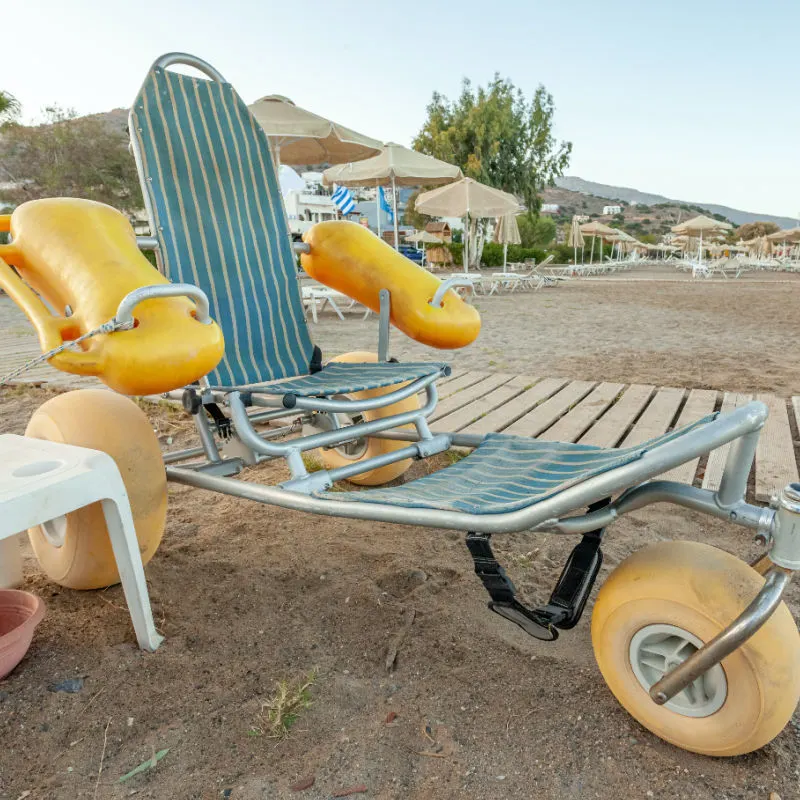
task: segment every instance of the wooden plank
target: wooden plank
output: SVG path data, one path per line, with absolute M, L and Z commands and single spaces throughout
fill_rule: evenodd
M 684 389 L 667 387 L 659 390 L 633 428 L 623 441 L 621 447 L 635 446 L 666 432 L 671 426 L 685 393 Z
M 696 389 L 691 391 L 675 427 L 681 427 L 693 423 L 714 411 L 718 393 L 714 390 L 704 390 Z M 662 478 L 685 483 L 692 484 L 700 461 L 699 457 L 664 474 Z
M 730 446 L 729 444 L 712 451 L 709 455 L 701 487 L 713 490 L 718 489 L 724 469 L 725 462 Z M 744 394 L 730 393 L 725 392 L 721 408 L 721 413 L 727 413 L 751 401 L 753 396 Z
M 575 404 L 585 397 L 594 387 L 594 382 L 580 381 L 573 381 L 552 397 L 526 414 L 507 428 L 507 433 L 523 436 L 535 437 L 548 428 L 570 409 Z
M 463 432 L 470 433 L 482 434 L 504 430 L 507 426 L 522 416 L 531 409 L 557 392 L 567 383 L 567 379 L 544 379 L 536 383 L 536 379 L 531 379 L 532 386 L 500 407 L 471 423 Z
M 467 373 L 468 371 L 464 369 L 451 369 L 450 375 L 437 381 L 437 386 L 440 387 L 449 382 L 461 377 Z
M 758 394 L 757 399 L 765 403 L 769 409 L 769 415 L 759 438 L 756 454 L 755 486 L 756 500 L 767 501 L 788 483 L 800 480 L 795 456 L 786 400 L 770 394 Z
M 526 376 L 516 376 L 507 383 L 480 397 L 466 406 L 438 419 L 432 427 L 435 431 L 452 432 L 459 431 L 486 414 L 501 406 L 509 400 L 522 393 L 524 387 L 530 385 L 533 379 Z
M 471 403 L 478 398 L 508 382 L 512 376 L 505 374 L 496 374 L 485 377 L 482 381 L 451 395 L 439 403 L 428 421 L 435 421 Z
M 611 404 L 624 388 L 624 384 L 608 383 L 601 383 L 586 397 L 576 406 L 538 438 L 545 441 L 575 442 L 591 425 Z
M 490 374 L 483 372 L 474 372 L 470 371 L 451 381 L 441 386 L 439 393 L 439 399 L 441 400 L 459 391 L 487 378 Z
M 580 439 L 579 443 L 603 447 L 615 447 L 651 397 L 654 387 L 649 385 L 639 385 L 635 384 L 628 387 L 621 397 Z

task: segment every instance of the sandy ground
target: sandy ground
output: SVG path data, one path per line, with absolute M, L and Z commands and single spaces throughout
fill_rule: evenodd
M 475 302 L 484 319 L 480 338 L 468 348 L 444 355 L 456 367 L 575 379 L 649 383 L 682 387 L 771 392 L 786 396 L 800 393 L 800 360 L 790 355 L 800 333 L 800 276 L 775 273 L 752 275 L 736 280 L 693 280 L 670 268 L 625 272 L 594 280 L 581 280 L 535 292 L 478 297 Z M 311 333 L 327 355 L 377 345 L 377 327 L 375 315 L 364 321 L 356 313 L 344 323 L 326 311 Z M 431 350 L 393 332 L 392 353 L 402 360 L 430 358 Z
M 80 594 L 47 583 L 28 554 L 25 588 L 44 597 L 49 611 L 24 662 L 0 686 L 0 800 L 60 798 L 327 798 L 348 787 L 366 786 L 365 798 L 742 798 L 797 797 L 800 772 L 800 717 L 763 750 L 747 756 L 720 761 L 679 751 L 647 732 L 616 703 L 595 667 L 589 635 L 590 607 L 578 627 L 554 643 L 538 642 L 489 612 L 460 535 L 425 529 L 317 518 L 173 485 L 165 540 L 147 569 L 156 620 L 167 641 L 155 655 L 137 651 L 120 587 Z M 800 369 L 785 353 L 796 338 L 800 284 L 718 284 L 603 282 L 478 301 L 485 320 L 481 340 L 452 359 L 456 365 L 534 374 L 799 393 Z M 704 540 L 747 559 L 757 551 L 743 530 L 679 509 L 660 507 L 626 516 L 609 532 L 601 581 L 626 555 L 650 542 L 679 538 Z M 496 544 L 522 594 L 532 603 L 546 600 L 572 542 L 552 536 L 515 534 Z M 316 669 L 309 707 L 301 712 L 285 742 L 263 735 L 262 703 L 274 695 L 276 681 L 298 679 Z M 375 336 L 374 321 L 322 321 L 313 332 L 329 353 L 364 347 Z M 47 390 L 0 389 L 0 432 L 20 432 Z M 185 435 L 181 423 L 153 409 L 154 427 L 180 444 Z M 157 768 L 119 784 L 124 773 L 166 748 Z M 78 676 L 85 682 L 76 694 L 48 691 L 48 686 Z M 273 483 L 283 477 L 278 467 L 265 464 L 251 478 Z M 420 348 L 403 348 L 397 333 L 394 352 L 402 357 L 431 355 Z M 800 588 L 790 588 L 789 605 L 800 613 Z M 312 776 L 313 786 L 295 793 L 290 786 Z M 385 657 L 397 647 L 396 667 L 388 673 Z

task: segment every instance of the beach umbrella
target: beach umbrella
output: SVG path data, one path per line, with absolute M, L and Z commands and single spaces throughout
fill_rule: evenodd
M 775 233 L 771 234 L 766 237 L 769 242 L 781 243 L 782 247 L 782 255 L 785 257 L 787 253 L 787 244 L 795 244 L 800 243 L 800 227 L 796 227 L 794 228 L 778 231 Z
M 582 250 L 584 246 L 584 238 L 580 226 L 577 215 L 573 215 L 568 240 L 568 245 L 573 247 L 574 251 L 574 259 L 573 263 L 577 265 L 577 249 L 579 246 Z
M 394 222 L 395 248 L 399 242 L 396 197 L 396 186 L 438 186 L 458 180 L 463 174 L 459 167 L 426 155 L 394 143 L 386 143 L 378 155 L 356 163 L 349 163 L 329 168 L 323 174 L 323 182 L 327 185 L 336 184 L 350 187 L 390 185 L 392 190 L 392 202 Z
M 498 218 L 494 233 L 494 241 L 503 245 L 503 267 L 505 270 L 507 263 L 507 253 L 509 244 L 521 244 L 521 238 L 516 220 L 516 215 L 512 213 Z
M 424 230 L 420 231 L 415 231 L 405 236 L 406 240 L 417 244 L 418 248 L 421 244 L 423 253 L 423 267 L 425 264 L 425 244 L 443 244 L 443 239 L 427 231 Z
M 696 217 L 672 227 L 672 231 L 680 235 L 687 235 L 691 237 L 695 237 L 699 236 L 699 243 L 698 252 L 700 265 L 702 265 L 703 251 L 703 238 L 704 234 L 709 235 L 724 233 L 732 229 L 732 225 L 703 215 L 700 215 Z
M 616 230 L 604 224 L 596 221 L 580 225 L 580 230 L 582 234 L 592 236 L 592 245 L 590 257 L 590 264 L 593 263 L 593 256 L 595 241 L 598 237 L 602 239 L 613 237 L 617 234 Z M 602 247 L 600 258 L 602 263 Z
M 361 134 L 298 106 L 289 99 L 280 95 L 270 95 L 261 98 L 247 107 L 267 135 L 276 164 L 302 165 L 327 163 L 336 164 L 368 158 L 380 152 L 381 142 Z
M 421 194 L 416 198 L 416 211 L 433 216 L 450 217 L 464 217 L 466 221 L 465 227 L 466 235 L 464 253 L 464 269 L 468 271 L 469 255 L 470 219 L 500 217 L 523 210 L 518 200 L 512 195 L 503 191 L 480 183 L 470 178 L 462 178 L 461 180 Z

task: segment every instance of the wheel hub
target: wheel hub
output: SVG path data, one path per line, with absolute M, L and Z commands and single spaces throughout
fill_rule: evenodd
M 689 656 L 703 646 L 703 642 L 695 635 L 678 627 L 667 624 L 652 624 L 640 629 L 631 640 L 629 655 L 632 669 L 642 687 L 647 691 L 668 672 L 685 661 Z M 722 666 L 717 664 L 665 704 L 664 707 L 684 716 L 695 717 L 707 717 L 719 710 L 727 698 L 727 682 Z

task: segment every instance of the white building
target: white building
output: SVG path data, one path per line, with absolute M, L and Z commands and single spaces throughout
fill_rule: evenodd
M 560 205 L 551 203 L 546 203 L 541 206 L 541 213 L 550 213 L 557 214 L 559 211 Z
M 314 172 L 306 172 L 299 176 L 302 186 L 298 184 L 283 191 L 283 197 L 291 234 L 300 235 L 307 231 L 314 223 L 338 218 L 338 210 L 331 198 L 333 190 L 322 185 L 322 173 Z M 281 182 L 285 187 L 284 176 L 284 168 L 282 168 Z
M 609 216 L 618 214 L 622 213 L 622 207 L 619 205 L 610 205 L 608 206 L 604 206 L 602 214 L 605 216 Z

